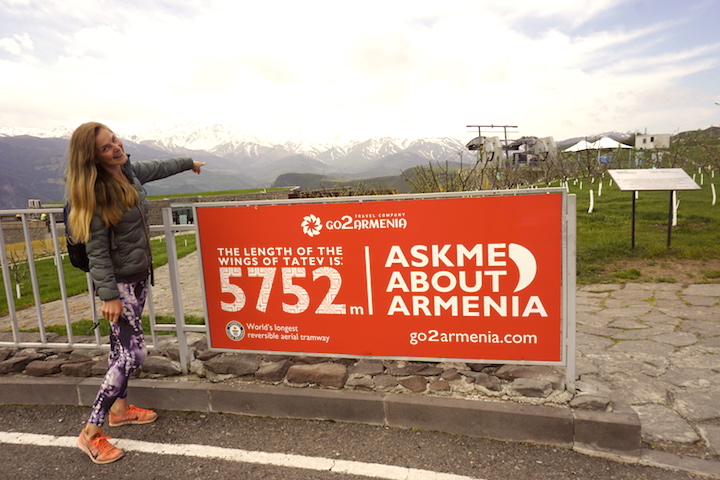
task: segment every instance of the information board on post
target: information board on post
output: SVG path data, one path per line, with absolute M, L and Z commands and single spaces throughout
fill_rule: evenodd
M 233 351 L 334 356 L 395 358 L 399 359 L 551 364 L 563 362 L 564 328 L 563 290 L 567 250 L 565 189 L 539 189 L 490 194 L 392 196 L 294 201 L 195 204 L 195 209 L 210 348 Z
M 610 169 L 608 172 L 621 191 L 669 191 L 692 190 L 700 190 L 701 188 L 682 168 L 663 168 L 661 169 Z

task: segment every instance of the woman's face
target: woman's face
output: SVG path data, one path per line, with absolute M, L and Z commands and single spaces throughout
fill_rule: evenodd
M 96 162 L 109 171 L 116 170 L 122 165 L 127 162 L 128 158 L 124 151 L 123 143 L 120 139 L 116 137 L 114 133 L 106 129 L 102 128 L 98 132 L 95 139 L 95 154 Z

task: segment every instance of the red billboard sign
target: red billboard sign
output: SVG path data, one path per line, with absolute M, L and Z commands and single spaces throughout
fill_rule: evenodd
M 434 359 L 517 362 L 562 362 L 564 194 L 554 191 L 549 193 L 458 197 L 427 196 L 340 201 L 264 204 L 197 204 L 195 215 L 198 230 L 210 346 L 215 349 L 342 356 L 373 356 L 385 358 Z

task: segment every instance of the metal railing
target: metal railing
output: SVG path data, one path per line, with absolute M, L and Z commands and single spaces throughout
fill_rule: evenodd
M 8 315 L 13 341 L 0 341 L 0 347 L 35 348 L 41 347 L 56 348 L 98 348 L 109 349 L 109 345 L 103 343 L 99 330 L 95 328 L 94 341 L 89 343 L 85 337 L 80 343 L 72 333 L 72 320 L 69 306 L 67 289 L 62 259 L 67 255 L 64 248 L 64 225 L 56 220 L 56 216 L 62 216 L 62 208 L 31 208 L 33 209 L 0 210 L 0 218 L 17 218 L 10 221 L 0 221 L 0 258 L 4 288 L 8 307 Z M 163 224 L 150 226 L 151 235 L 159 234 L 164 235 L 167 251 L 170 284 L 173 306 L 174 324 L 156 324 L 155 308 L 151 286 L 147 302 L 147 310 L 150 320 L 150 332 L 145 332 L 152 337 L 152 343 L 148 348 L 155 348 L 159 345 L 158 332 L 173 332 L 177 337 L 181 370 L 187 374 L 189 367 L 189 351 L 186 333 L 192 332 L 207 333 L 206 325 L 186 325 L 180 283 L 175 235 L 179 232 L 192 232 L 196 230 L 194 225 L 173 225 L 171 209 L 165 207 L 162 211 Z M 67 342 L 49 341 L 41 300 L 33 242 L 33 235 L 37 237 L 37 230 L 47 228 L 47 234 L 43 229 L 44 241 L 50 243 L 56 269 L 65 327 L 67 331 Z M 30 275 L 34 307 L 37 318 L 37 327 L 39 334 L 39 341 L 22 341 L 13 285 L 17 283 L 11 274 L 11 268 L 21 262 L 27 262 L 27 270 Z M 24 243 L 26 258 L 13 263 L 10 258 L 6 236 L 11 227 L 16 232 L 11 232 Z M 86 274 L 88 289 L 87 297 L 93 322 L 98 320 L 98 310 L 91 276 Z M 47 216 L 47 225 L 36 221 L 44 212 Z M 18 231 L 21 224 L 22 234 Z

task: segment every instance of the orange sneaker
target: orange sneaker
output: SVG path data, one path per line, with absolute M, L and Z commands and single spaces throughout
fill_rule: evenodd
M 107 441 L 110 437 L 104 437 L 100 431 L 92 436 L 89 440 L 85 438 L 84 430 L 82 431 L 77 440 L 78 447 L 86 453 L 95 464 L 105 464 L 114 462 L 123 457 L 124 452 Z
M 129 405 L 125 413 L 121 415 L 116 415 L 111 411 L 109 414 L 109 425 L 113 427 L 129 424 L 146 424 L 154 422 L 157 418 L 157 414 L 153 411 L 136 407 L 133 405 Z

